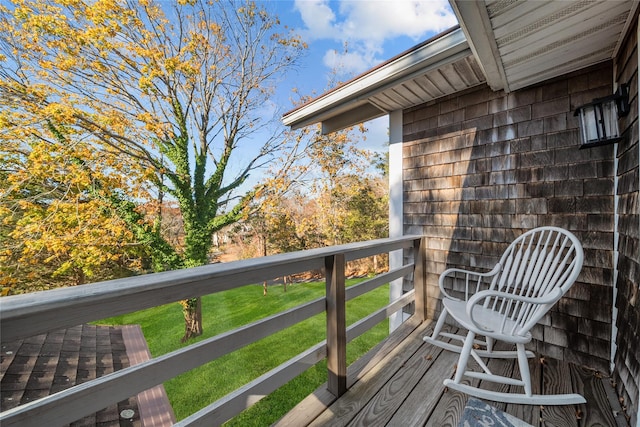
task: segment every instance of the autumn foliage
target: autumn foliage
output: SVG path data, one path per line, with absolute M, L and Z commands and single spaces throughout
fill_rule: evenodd
M 364 136 L 362 127 L 325 136 L 313 129 L 283 132 L 271 98 L 277 85 L 305 48 L 303 41 L 260 5 L 252 1 L 54 0 L 14 0 L 0 5 L 0 287 L 14 293 L 85 283 L 134 274 L 198 266 L 213 261 L 212 236 L 240 222 L 259 236 L 263 250 L 254 256 L 385 237 L 387 233 L 386 184 L 372 170 L 370 154 L 358 147 Z M 182 300 L 186 339 L 199 335 L 202 327 L 200 298 Z M 248 185 L 251 173 L 268 170 L 266 182 Z
M 388 237 L 388 191 L 385 173 L 380 167 L 379 156 L 361 147 L 365 139 L 366 128 L 361 127 L 324 135 L 317 129 L 309 128 L 297 135 L 305 141 L 305 160 L 297 163 L 290 174 L 283 177 L 275 176 L 266 182 L 255 212 L 248 221 L 248 226 L 238 230 L 236 237 L 238 242 L 247 248 L 244 256 L 252 257 Z M 349 273 L 358 274 L 372 273 L 385 264 L 372 261 L 350 269 Z M 246 244 L 244 240 L 251 241 L 255 244 Z
M 125 222 L 116 215 L 99 195 L 110 191 L 130 189 L 123 174 L 127 169 L 121 161 L 116 164 L 116 157 L 107 153 L 98 153 L 82 142 L 67 145 L 60 143 L 54 138 L 44 139 L 47 133 L 41 132 L 39 140 L 30 135 L 18 146 L 11 148 L 7 141 L 0 157 L 5 168 L 0 183 L 0 190 L 3 196 L 0 206 L 1 236 L 3 250 L 0 255 L 1 285 L 15 293 L 84 283 L 129 275 L 143 270 L 144 249 L 134 243 L 135 239 Z
M 0 138 L 11 145 L 7 158 L 19 152 L 23 159 L 42 150 L 39 142 L 56 143 L 80 150 L 56 151 L 65 165 L 73 165 L 74 159 L 91 169 L 90 189 L 77 190 L 87 198 L 99 197 L 84 204 L 119 216 L 112 220 L 128 227 L 128 235 L 101 226 L 93 232 L 120 236 L 116 238 L 141 243 L 150 251 L 154 270 L 190 267 L 209 263 L 212 234 L 246 216 L 255 193 L 243 187 L 250 173 L 268 163 L 278 153 L 289 148 L 289 141 L 271 128 L 265 110 L 277 82 L 305 46 L 303 42 L 253 1 L 182 1 L 174 2 L 114 0 L 15 0 L 0 6 Z M 161 212 L 150 218 L 139 208 L 153 200 L 161 207 L 167 197 L 174 201 L 180 210 L 184 234 L 183 247 L 175 247 L 161 235 Z M 199 304 L 196 299 L 185 302 L 186 338 L 200 333 L 190 329 Z M 20 204 L 4 207 L 10 223 L 26 216 L 15 208 Z M 74 172 L 68 171 L 62 185 L 76 189 L 71 183 Z M 111 185 L 110 177 L 121 174 L 122 183 Z M 256 145 L 252 138 L 259 131 L 261 144 Z M 55 248 L 66 245 L 61 235 Z M 16 173 L 9 167 L 2 167 L 6 174 Z M 79 229 L 88 229 L 81 220 Z M 21 193 L 13 193 L 17 202 Z

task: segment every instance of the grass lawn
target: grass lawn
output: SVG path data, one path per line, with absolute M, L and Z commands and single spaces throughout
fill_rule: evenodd
M 325 338 L 325 315 L 321 314 L 170 380 L 164 384 L 177 418 L 182 419 L 259 376 Z M 262 285 L 251 285 L 202 297 L 204 335 L 190 343 L 214 336 L 226 331 L 252 322 L 322 296 L 326 293 L 324 281 L 289 285 L 285 293 L 280 285 L 270 286 L 267 296 L 262 296 Z M 324 360 L 227 423 L 232 426 L 264 426 L 273 423 L 326 380 L 326 364 Z M 104 320 L 100 324 L 118 325 L 125 324 L 140 324 L 153 357 L 170 352 L 188 344 L 180 344 L 184 326 L 180 304 L 175 303 Z M 347 324 L 351 324 L 388 303 L 389 293 L 388 285 L 347 302 Z M 388 322 L 384 321 L 348 345 L 347 362 L 351 363 L 388 335 Z M 348 287 L 363 279 L 347 280 Z

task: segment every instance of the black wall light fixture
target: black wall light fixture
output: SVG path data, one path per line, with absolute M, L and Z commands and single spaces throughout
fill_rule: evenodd
M 626 116 L 629 112 L 629 84 L 622 84 L 614 94 L 607 97 L 595 99 L 590 103 L 577 108 L 573 116 L 578 116 L 581 139 L 581 144 L 580 149 L 603 145 L 618 142 L 621 138 L 618 122 L 618 118 Z

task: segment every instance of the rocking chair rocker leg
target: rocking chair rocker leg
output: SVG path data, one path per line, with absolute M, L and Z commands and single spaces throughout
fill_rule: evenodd
M 454 381 L 456 384 L 461 382 L 466 369 L 470 354 L 473 349 L 473 344 L 475 336 L 475 332 L 469 331 L 463 345 L 459 358 L 455 376 Z
M 488 337 L 489 336 L 485 337 L 486 343 L 486 348 L 488 353 L 492 353 L 493 349 L 493 346 L 495 342 L 494 338 Z
M 516 344 L 518 357 L 518 361 L 521 377 L 524 387 L 525 395 L 532 396 L 532 388 L 530 370 L 529 371 L 528 361 L 524 344 L 523 343 Z
M 528 396 L 521 393 L 511 393 L 491 391 L 475 387 L 460 383 L 456 383 L 450 379 L 444 380 L 444 385 L 454 390 L 482 399 L 515 404 L 532 405 L 543 405 L 547 406 L 558 405 L 564 405 L 583 404 L 587 402 L 584 397 L 578 394 L 537 395 L 532 395 Z
M 440 334 L 445 323 L 446 318 L 448 314 L 447 310 L 443 306 L 443 309 L 439 317 L 435 327 L 431 336 L 432 340 L 436 340 Z
M 506 378 L 493 375 L 482 361 L 478 361 L 485 374 L 467 371 L 467 365 L 470 357 L 478 358 L 473 347 L 475 333 L 470 331 L 467 335 L 458 360 L 457 369 L 453 380 L 445 379 L 443 384 L 451 389 L 482 399 L 515 404 L 534 405 L 561 405 L 582 404 L 586 403 L 586 399 L 579 394 L 534 395 L 532 391 L 531 377 L 528 362 L 527 352 L 523 343 L 516 344 L 517 352 L 517 357 L 521 375 L 520 380 Z M 524 393 L 509 393 L 493 391 L 461 383 L 464 375 L 498 383 L 519 385 L 524 387 Z

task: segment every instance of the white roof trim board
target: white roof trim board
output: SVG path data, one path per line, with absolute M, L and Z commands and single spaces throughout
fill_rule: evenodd
M 467 36 L 471 48 L 476 58 L 482 58 L 480 65 L 487 80 L 487 84 L 494 90 L 498 90 L 508 88 L 506 77 L 489 17 L 483 3 L 478 1 L 452 1 L 451 5 L 457 17 L 470 17 L 463 21 L 462 29 Z

